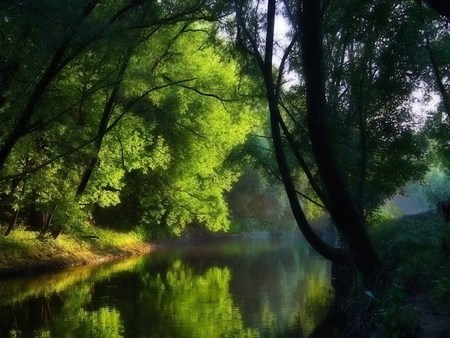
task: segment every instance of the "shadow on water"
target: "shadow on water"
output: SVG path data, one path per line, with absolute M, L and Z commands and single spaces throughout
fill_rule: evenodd
M 340 319 L 329 310 L 333 300 L 330 283 L 330 265 L 315 255 L 296 237 L 260 238 L 238 238 L 197 243 L 179 248 L 164 248 L 150 255 L 100 266 L 79 268 L 26 279 L 7 280 L 0 282 L 0 337 L 239 337 L 321 337 L 318 333 L 325 328 L 331 328 L 332 320 Z M 329 331 L 324 337 L 331 337 L 335 334 Z

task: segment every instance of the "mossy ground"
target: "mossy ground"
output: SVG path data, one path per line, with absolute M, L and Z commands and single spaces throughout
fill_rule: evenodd
M 23 274 L 40 272 L 46 270 L 70 266 L 99 263 L 116 258 L 138 254 L 150 251 L 152 247 L 143 238 L 134 232 L 122 233 L 109 230 L 96 229 L 94 234 L 88 236 L 81 234 L 61 234 L 56 240 L 46 236 L 38 236 L 37 232 L 26 230 L 22 228 L 16 228 L 8 237 L 0 236 L 0 275 Z

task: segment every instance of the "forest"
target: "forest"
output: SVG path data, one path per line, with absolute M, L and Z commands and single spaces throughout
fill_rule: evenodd
M 0 225 L 2 247 L 12 248 L 29 236 L 53 243 L 66 235 L 94 239 L 114 232 L 113 242 L 131 235 L 144 241 L 201 234 L 265 230 L 279 232 L 298 228 L 314 250 L 347 272 L 356 269 L 366 290 L 382 290 L 392 279 L 393 266 L 387 267 L 392 255 L 400 255 L 395 264 L 403 263 L 399 249 L 387 257 L 380 248 L 377 231 L 391 220 L 385 201 L 408 190 L 425 200 L 431 213 L 414 229 L 397 227 L 391 231 L 411 235 L 419 244 L 426 242 L 423 223 L 437 224 L 433 239 L 438 257 L 450 255 L 450 230 L 436 210 L 449 214 L 450 126 L 450 6 L 443 0 L 362 1 L 302 0 L 265 1 L 89 0 L 5 0 L 0 7 Z M 311 223 L 321 217 L 330 217 L 339 239 L 337 245 L 322 238 Z M 450 296 L 450 280 L 442 276 L 437 279 L 443 295 Z

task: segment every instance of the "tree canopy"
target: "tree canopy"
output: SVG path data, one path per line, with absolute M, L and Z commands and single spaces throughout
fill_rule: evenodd
M 94 226 L 135 229 L 154 236 L 178 235 L 192 227 L 225 232 L 231 227 L 227 194 L 242 174 L 258 168 L 284 184 L 295 219 L 308 241 L 324 256 L 340 264 L 353 264 L 371 281 L 381 268 L 366 231 L 367 221 L 380 205 L 410 181 L 419 181 L 436 162 L 449 169 L 448 153 L 450 101 L 448 97 L 449 61 L 448 6 L 445 1 L 368 1 L 355 0 L 342 2 L 305 0 L 253 2 L 193 1 L 41 1 L 8 1 L 0 10 L 0 77 L 0 215 L 8 235 L 19 221 L 55 237 L 62 231 L 77 231 Z M 331 216 L 343 242 L 338 248 L 327 243 L 313 230 L 307 217 L 320 211 Z M 429 116 L 414 113 L 428 105 L 432 96 L 441 100 Z M 284 37 L 278 32 L 280 25 L 288 28 Z M 413 102 L 415 93 L 420 92 L 419 103 Z

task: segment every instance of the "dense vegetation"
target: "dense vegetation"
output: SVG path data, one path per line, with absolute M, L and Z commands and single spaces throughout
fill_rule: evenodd
M 367 232 L 367 225 L 385 201 L 411 181 L 420 182 L 430 170 L 449 171 L 448 134 L 450 103 L 448 96 L 449 43 L 447 6 L 439 1 L 401 1 L 297 1 L 237 2 L 205 1 L 69 1 L 40 0 L 36 1 L 7 1 L 0 11 L 1 46 L 0 119 L 0 217 L 5 237 L 21 224 L 39 233 L 39 238 L 74 233 L 95 234 L 95 228 L 103 227 L 155 237 L 181 235 L 186 229 L 231 230 L 253 229 L 251 222 L 230 218 L 230 207 L 237 196 L 228 192 L 245 187 L 245 182 L 235 185 L 243 172 L 258 174 L 256 193 L 266 190 L 267 201 L 274 200 L 279 214 L 270 223 L 289 223 L 284 218 L 288 204 L 276 193 L 271 196 L 263 184 L 282 180 L 295 221 L 314 249 L 337 264 L 357 267 L 367 286 L 374 287 L 386 270 Z M 340 247 L 329 245 L 313 230 L 308 217 L 329 214 L 342 240 Z M 279 32 L 279 25 L 288 27 L 285 34 Z M 235 210 L 234 217 L 251 205 Z M 436 200 L 447 199 L 445 190 Z
M 11 262 L 42 259 L 41 248 L 55 253 L 54 259 L 76 252 L 74 246 L 112 252 L 116 246 L 141 246 L 143 240 L 202 232 L 267 230 L 284 231 L 296 223 L 313 249 L 336 264 L 357 269 L 387 331 L 409 334 L 404 325 L 422 309 L 409 308 L 412 296 L 427 295 L 439 306 L 450 297 L 448 276 L 449 228 L 436 212 L 392 222 L 385 201 L 405 189 L 425 199 L 432 210 L 449 199 L 450 47 L 450 6 L 442 0 L 364 1 L 269 0 L 265 1 L 191 1 L 7 0 L 0 8 L 0 221 L 3 269 Z M 335 246 L 325 241 L 312 226 L 311 218 L 330 216 L 341 241 Z M 405 307 L 411 310 L 405 318 L 396 314 Z M 441 209 L 450 214 L 450 205 Z
M 234 159 L 234 155 L 245 142 L 250 132 L 258 129 L 261 124 L 250 90 L 252 85 L 246 76 L 239 74 L 236 61 L 226 56 L 212 24 L 206 22 L 210 14 L 200 7 L 189 3 L 164 5 L 155 3 L 129 4 L 124 0 L 107 4 L 81 1 L 66 3 L 47 1 L 29 2 L 11 2 L 2 8 L 2 22 L 1 155 L 1 213 L 4 224 L 8 224 L 7 235 L 17 223 L 23 222 L 44 234 L 50 232 L 56 237 L 61 231 L 70 232 L 98 224 L 121 229 L 138 229 L 154 235 L 179 234 L 186 226 L 198 223 L 214 231 L 229 229 L 228 211 L 224 194 L 237 179 L 245 161 Z

